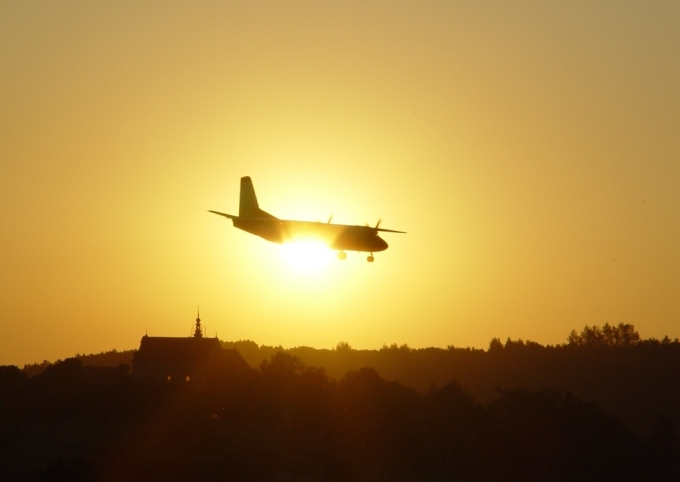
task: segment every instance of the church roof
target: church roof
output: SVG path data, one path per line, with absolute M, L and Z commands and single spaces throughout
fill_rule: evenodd
M 173 379 L 186 377 L 187 381 L 195 375 L 217 369 L 218 371 L 227 369 L 233 372 L 248 372 L 250 368 L 237 351 L 233 349 L 223 350 L 218 338 L 205 338 L 199 314 L 197 312 L 196 326 L 192 337 L 151 337 L 147 335 L 142 337 L 139 350 L 135 352 L 132 362 L 133 366 L 133 374 L 144 377 Z
M 221 351 L 221 347 L 218 338 L 186 337 L 150 337 L 145 335 L 141 341 L 139 350 L 134 355 L 133 363 L 166 363 L 170 364 L 183 363 L 195 363 L 203 360 Z

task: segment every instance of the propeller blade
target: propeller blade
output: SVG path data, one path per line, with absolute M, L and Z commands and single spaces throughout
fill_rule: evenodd
M 329 220 L 328 218 L 327 224 L 330 224 L 333 217 L 333 215 L 330 215 Z
M 382 232 L 388 232 L 406 234 L 406 232 L 402 231 L 394 230 L 390 229 L 382 228 L 379 227 L 381 223 L 382 219 L 379 219 L 375 226 L 376 227 L 372 227 L 367 223 L 365 223 L 365 226 L 370 229 L 375 231 Z

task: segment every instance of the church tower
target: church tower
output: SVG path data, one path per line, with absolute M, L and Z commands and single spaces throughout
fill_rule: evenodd
M 196 324 L 194 332 L 194 338 L 202 338 L 203 334 L 201 326 L 200 313 L 199 309 L 197 307 L 197 313 Z

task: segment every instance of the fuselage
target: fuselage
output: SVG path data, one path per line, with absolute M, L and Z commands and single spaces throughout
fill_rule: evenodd
M 248 218 L 232 216 L 233 226 L 272 242 L 280 244 L 296 240 L 317 240 L 327 245 L 332 249 L 343 251 L 381 252 L 387 249 L 388 245 L 385 240 L 380 237 L 376 229 L 365 226 L 356 226 L 303 221 L 285 220 L 266 218 Z

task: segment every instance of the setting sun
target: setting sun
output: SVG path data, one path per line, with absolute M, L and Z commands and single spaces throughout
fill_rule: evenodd
M 286 243 L 282 245 L 282 252 L 287 262 L 295 271 L 304 272 L 315 272 L 321 270 L 331 262 L 334 258 L 334 253 L 326 245 L 319 241 L 311 240 L 300 240 Z

